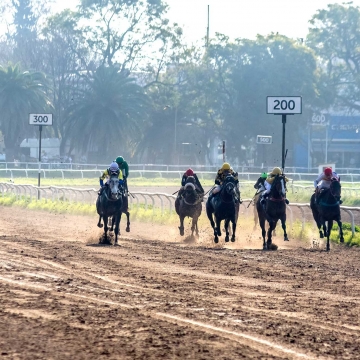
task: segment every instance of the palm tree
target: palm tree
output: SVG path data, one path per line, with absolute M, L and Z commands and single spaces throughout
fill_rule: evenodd
M 25 137 L 29 130 L 28 125 L 28 119 L 29 113 L 43 113 L 51 108 L 51 104 L 47 94 L 48 89 L 47 84 L 48 82 L 46 77 L 43 73 L 26 71 L 22 72 L 19 65 L 13 65 L 9 64 L 6 68 L 0 66 L 0 129 L 4 136 L 4 141 L 8 160 L 12 161 L 20 143 Z
M 70 140 L 71 148 L 76 148 L 85 152 L 91 147 L 96 150 L 105 154 L 107 159 L 115 156 L 120 153 L 125 154 L 131 154 L 129 150 L 136 141 L 140 134 L 141 125 L 147 117 L 148 105 L 148 98 L 141 86 L 137 84 L 134 79 L 127 77 L 115 67 L 110 67 L 100 66 L 96 72 L 85 78 L 84 89 L 79 95 L 78 99 L 74 105 L 70 107 L 67 122 L 67 136 Z

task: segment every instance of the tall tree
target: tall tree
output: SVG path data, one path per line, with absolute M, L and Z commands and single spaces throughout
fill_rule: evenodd
M 335 98 L 335 105 L 349 111 L 360 110 L 359 98 L 360 96 L 360 8 L 349 3 L 344 5 L 334 4 L 328 5 L 326 9 L 320 10 L 314 15 L 310 22 L 311 25 L 307 39 L 307 44 L 314 49 L 318 56 L 320 67 L 323 71 L 324 75 L 324 89 L 327 96 L 325 102 L 329 105 L 333 105 L 333 98 Z
M 28 120 L 29 113 L 41 113 L 51 110 L 51 103 L 47 95 L 48 83 L 46 76 L 42 73 L 38 72 L 22 72 L 19 65 L 9 65 L 5 68 L 0 66 L 0 129 L 4 136 L 5 148 L 6 146 L 7 159 L 12 160 L 18 149 L 21 142 L 32 129 L 29 129 Z
M 142 88 L 131 78 L 127 77 L 116 67 L 111 67 L 101 66 L 92 74 L 83 78 L 82 90 L 82 96 L 77 97 L 75 104 L 71 107 L 67 121 L 67 137 L 70 139 L 72 148 L 77 148 L 85 152 L 89 149 L 98 153 L 98 160 L 108 160 L 116 154 L 120 152 L 126 155 L 130 155 L 132 145 L 137 139 L 140 133 L 140 128 L 147 118 L 148 108 L 148 99 Z
M 80 13 L 83 19 L 88 21 L 86 26 L 82 28 L 91 50 L 101 56 L 102 63 L 110 66 L 116 63 L 119 64 L 122 70 L 126 69 L 130 71 L 139 70 L 140 66 L 144 67 L 156 57 L 158 52 L 163 53 L 169 39 L 171 39 L 174 46 L 178 45 L 178 38 L 181 34 L 181 30 L 178 26 L 170 27 L 167 19 L 164 18 L 168 6 L 164 4 L 162 0 L 81 0 L 80 8 Z M 96 21 L 96 26 L 91 25 Z
M 222 127 L 228 141 L 231 158 L 239 157 L 239 148 L 255 150 L 254 139 L 260 130 L 265 135 L 274 135 L 274 138 L 281 138 L 281 126 L 279 122 L 265 113 L 265 104 L 266 96 L 273 95 L 302 95 L 305 106 L 303 110 L 305 116 L 293 123 L 289 122 L 289 135 L 295 135 L 298 127 L 304 126 L 307 118 L 306 113 L 312 106 L 317 104 L 319 96 L 318 87 L 318 75 L 315 56 L 312 50 L 302 44 L 284 36 L 272 34 L 268 36 L 258 36 L 255 41 L 251 40 L 239 39 L 233 43 L 229 42 L 227 36 L 219 35 L 217 40 L 213 42 L 209 50 L 210 62 L 215 73 L 214 80 L 218 86 L 218 100 L 216 107 L 223 120 Z M 279 156 L 275 156 L 271 159 L 272 163 L 280 161 Z M 280 142 L 276 142 L 273 147 L 280 147 Z M 276 148 L 276 154 L 280 154 L 280 150 Z M 304 123 L 299 123 L 303 119 Z M 241 157 L 246 155 L 241 153 Z

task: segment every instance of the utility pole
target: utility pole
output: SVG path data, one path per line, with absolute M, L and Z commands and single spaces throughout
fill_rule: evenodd
M 210 13 L 209 6 L 208 4 L 207 20 L 207 30 L 206 43 L 206 47 L 210 46 L 209 45 L 209 15 Z

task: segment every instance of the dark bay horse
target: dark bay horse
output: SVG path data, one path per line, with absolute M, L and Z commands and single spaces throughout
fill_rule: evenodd
M 339 227 L 340 235 L 340 242 L 343 243 L 344 241 L 341 218 L 340 206 L 341 190 L 341 185 L 339 180 L 335 178 L 331 178 L 330 189 L 325 189 L 317 196 L 319 196 L 317 204 L 315 198 L 315 192 L 311 197 L 310 201 L 310 205 L 313 215 L 315 221 L 319 230 L 320 238 L 327 237 L 327 241 L 326 250 L 329 251 L 330 249 L 330 235 L 333 225 L 333 221 L 336 221 Z M 321 225 L 323 228 L 324 233 L 321 230 Z
M 186 216 L 192 218 L 191 234 L 192 238 L 195 230 L 197 236 L 199 236 L 198 227 L 198 218 L 200 217 L 202 210 L 202 196 L 195 190 L 195 185 L 191 183 L 187 183 L 184 187 L 181 197 L 175 205 L 176 211 L 179 216 L 180 220 L 180 224 L 179 228 L 181 237 L 184 235 L 184 220 Z
M 237 221 L 239 209 L 239 203 L 240 199 L 237 199 L 236 188 L 236 181 L 232 175 L 228 175 L 225 179 L 223 184 L 219 193 L 209 198 L 206 203 L 206 211 L 212 227 L 214 230 L 214 242 L 218 244 L 218 236 L 221 236 L 221 221 L 225 219 L 225 229 L 226 233 L 225 242 L 229 242 L 229 222 L 232 221 L 232 232 L 231 241 L 234 242 L 235 240 L 236 223 Z M 213 217 L 213 213 L 215 217 L 215 223 Z
M 286 193 L 285 185 L 285 181 L 284 176 L 278 175 L 274 178 L 269 195 L 264 205 L 261 204 L 260 199 L 257 200 L 256 206 L 258 213 L 260 225 L 261 229 L 262 229 L 263 247 L 264 250 L 270 250 L 272 247 L 272 234 L 273 230 L 275 230 L 278 220 L 280 220 L 284 233 L 284 241 L 288 241 L 288 237 L 286 231 L 286 214 L 285 191 Z M 266 231 L 265 224 L 266 219 L 269 224 L 269 228 L 267 234 L 267 241 L 265 241 Z
M 103 243 L 110 243 L 107 233 L 108 229 L 108 221 L 109 217 L 112 217 L 112 229 L 115 223 L 115 241 L 114 246 L 118 243 L 119 226 L 121 218 L 123 203 L 123 194 L 122 190 L 119 186 L 118 174 L 114 173 L 116 174 L 111 174 L 108 184 L 102 192 L 98 197 L 96 204 L 97 212 L 99 215 L 98 227 L 102 227 L 101 220 L 102 217 L 104 221 L 104 239 Z

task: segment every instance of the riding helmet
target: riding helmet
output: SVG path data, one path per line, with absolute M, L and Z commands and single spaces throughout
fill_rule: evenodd
M 190 168 L 188 170 L 187 169 L 185 173 L 186 175 L 187 176 L 193 176 L 194 174 L 193 170 Z
M 120 165 L 124 162 L 124 158 L 122 156 L 118 156 L 115 161 Z
M 331 176 L 332 174 L 332 169 L 328 167 L 329 168 L 325 168 L 324 171 L 325 176 Z
M 224 170 L 230 170 L 231 168 L 230 164 L 229 163 L 225 163 L 223 164 L 221 169 Z
M 282 170 L 278 167 L 276 167 L 272 170 L 271 175 L 280 175 L 282 174 Z
M 262 180 L 263 179 L 266 179 L 268 176 L 269 175 L 265 172 L 264 171 L 261 175 Z

